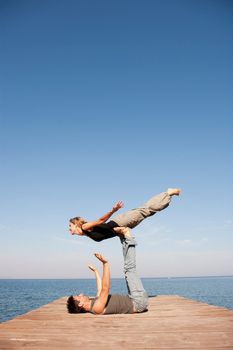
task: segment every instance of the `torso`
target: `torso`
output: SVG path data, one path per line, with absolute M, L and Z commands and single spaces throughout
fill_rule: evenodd
M 92 230 L 93 231 L 87 231 L 82 229 L 85 235 L 94 240 L 98 242 L 107 239 L 112 238 L 117 236 L 117 233 L 112 229 L 117 226 L 118 226 L 114 221 L 110 221 L 110 222 L 94 226 Z
M 110 294 L 106 303 L 104 310 L 101 314 L 130 314 L 135 312 L 134 306 L 132 300 L 128 295 Z M 92 303 L 90 312 L 95 313 L 91 310 L 93 309 L 96 298 Z

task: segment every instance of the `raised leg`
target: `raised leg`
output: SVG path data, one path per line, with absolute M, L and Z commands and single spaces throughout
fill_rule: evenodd
M 166 208 L 169 204 L 173 195 L 179 195 L 180 191 L 179 189 L 173 189 L 171 188 L 166 191 L 154 196 L 141 206 L 137 208 L 131 210 L 119 215 L 113 217 L 112 219 L 118 226 L 122 226 L 132 228 L 136 227 L 138 224 L 146 218 L 151 216 L 160 211 Z
M 134 306 L 137 312 L 142 312 L 146 310 L 148 305 L 148 298 L 147 294 L 137 273 L 136 268 L 136 258 L 135 247 L 137 243 L 133 237 L 128 233 L 121 236 L 121 240 L 123 252 L 124 260 L 124 268 L 125 278 L 129 296 L 133 300 Z

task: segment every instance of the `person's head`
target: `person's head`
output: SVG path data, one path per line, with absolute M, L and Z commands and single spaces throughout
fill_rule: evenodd
M 83 232 L 81 228 L 84 223 L 86 223 L 86 221 L 81 217 L 74 217 L 69 220 L 69 230 L 72 235 L 74 234 L 83 235 Z
M 74 296 L 73 295 L 68 298 L 67 303 L 67 308 L 69 313 L 82 313 L 89 312 L 90 310 L 91 301 L 90 301 L 89 297 L 82 294 Z

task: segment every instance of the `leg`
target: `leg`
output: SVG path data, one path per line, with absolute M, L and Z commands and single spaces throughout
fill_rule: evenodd
M 134 238 L 129 235 L 125 235 L 124 237 L 121 237 L 121 241 L 122 245 L 124 260 L 124 270 L 126 283 L 129 295 L 133 302 L 135 310 L 138 312 L 142 312 L 146 310 L 148 305 L 148 296 L 136 271 L 136 257 L 135 250 L 136 242 Z
M 169 204 L 173 195 L 179 195 L 180 191 L 179 189 L 168 189 L 167 191 L 154 196 L 150 199 L 143 205 L 140 207 L 136 208 L 114 217 L 112 219 L 118 226 L 122 226 L 132 228 L 136 227 L 138 224 L 146 218 L 153 215 L 159 211 L 160 211 L 166 208 Z

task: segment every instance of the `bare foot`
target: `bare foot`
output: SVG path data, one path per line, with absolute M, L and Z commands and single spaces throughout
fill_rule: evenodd
M 131 237 L 130 228 L 126 227 L 116 227 L 112 229 L 114 230 L 114 231 L 120 235 L 123 235 L 125 237 Z
M 177 188 L 169 188 L 168 187 L 167 192 L 170 196 L 176 195 L 179 196 L 181 192 L 181 189 Z

